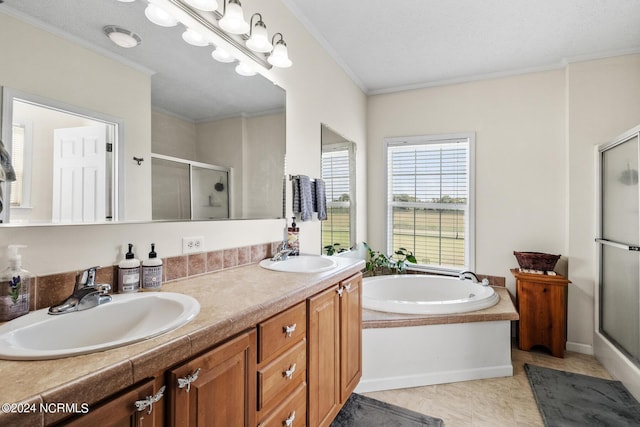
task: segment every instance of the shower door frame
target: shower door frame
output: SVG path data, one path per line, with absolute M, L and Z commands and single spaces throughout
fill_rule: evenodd
M 596 213 L 595 230 L 596 253 L 594 277 L 595 281 L 594 298 L 594 334 L 593 338 L 594 354 L 613 377 L 622 381 L 636 399 L 640 399 L 640 366 L 630 359 L 626 351 L 621 349 L 618 344 L 614 343 L 601 329 L 602 309 L 601 305 L 602 279 L 602 246 L 608 245 L 623 249 L 636 251 L 640 248 L 616 242 L 611 242 L 600 238 L 602 234 L 603 204 L 602 154 L 609 149 L 624 143 L 636 136 L 639 138 L 639 145 L 638 154 L 640 163 L 640 126 L 636 126 L 607 143 L 596 146 L 594 155 L 596 176 L 595 188 L 596 192 Z M 635 237 L 640 240 L 640 235 Z

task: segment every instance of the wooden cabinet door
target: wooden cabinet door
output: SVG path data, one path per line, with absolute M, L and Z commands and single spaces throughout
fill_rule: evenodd
M 362 305 L 361 301 L 362 289 L 362 275 L 358 274 L 339 284 L 342 291 L 340 299 L 341 317 L 340 322 L 341 330 L 340 334 L 341 346 L 341 376 L 341 403 L 344 404 L 358 384 L 362 374 Z
M 169 426 L 212 427 L 255 427 L 256 397 L 256 332 L 251 331 L 227 342 L 169 372 L 167 385 L 170 391 L 169 418 Z M 186 382 L 197 372 L 197 378 L 187 386 Z
M 112 427 L 161 427 L 163 424 L 162 420 L 164 411 L 163 408 L 165 401 L 163 398 L 154 403 L 149 414 L 149 408 L 138 411 L 134 402 L 156 395 L 158 387 L 154 387 L 155 380 L 149 380 L 138 386 L 113 398 L 102 404 L 90 409 L 87 414 L 76 417 L 69 421 L 64 422 L 60 425 L 75 427 L 93 427 L 97 426 Z
M 341 406 L 340 399 L 340 304 L 338 292 L 340 286 L 336 285 L 323 292 L 312 297 L 308 301 L 308 371 L 308 408 L 309 426 L 328 426 L 337 414 Z

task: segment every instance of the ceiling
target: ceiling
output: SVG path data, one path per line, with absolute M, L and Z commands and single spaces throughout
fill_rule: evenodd
M 563 67 L 567 62 L 640 52 L 640 0 L 403 0 L 399 1 L 365 0 L 282 0 L 289 8 L 361 88 L 368 94 L 374 94 L 488 78 Z M 296 40 L 286 40 L 291 47 Z
M 200 122 L 241 115 L 255 115 L 284 110 L 284 91 L 262 76 L 243 77 L 234 72 L 235 64 L 219 63 L 211 58 L 212 47 L 196 47 L 187 44 L 180 38 L 185 26 L 179 25 L 169 28 L 159 27 L 145 18 L 144 11 L 147 4 L 144 0 L 127 3 L 114 0 L 4 0 L 0 5 L 0 13 L 5 12 L 51 33 L 71 40 L 83 46 L 136 68 L 151 76 L 151 100 L 153 108 L 194 122 Z M 102 28 L 106 25 L 117 25 L 137 33 L 142 39 L 142 43 L 134 48 L 124 49 L 114 44 L 105 35 Z

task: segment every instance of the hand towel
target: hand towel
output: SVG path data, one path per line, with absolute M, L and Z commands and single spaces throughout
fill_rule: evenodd
M 0 168 L 2 168 L 4 172 L 4 181 L 16 181 L 16 175 L 13 167 L 11 163 L 10 155 L 6 149 L 2 141 L 0 139 Z
M 327 219 L 327 206 L 326 195 L 325 182 L 319 178 L 315 178 L 315 201 L 318 220 L 323 221 Z
M 306 221 L 310 220 L 314 211 L 313 208 L 312 185 L 310 178 L 304 175 L 299 175 L 298 177 L 292 180 L 293 192 L 293 209 L 294 213 L 300 213 L 300 217 L 301 221 Z

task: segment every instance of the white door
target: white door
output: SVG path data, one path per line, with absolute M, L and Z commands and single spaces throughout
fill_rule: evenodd
M 105 184 L 107 133 L 106 125 L 101 124 L 94 126 L 55 129 L 54 134 L 53 179 L 52 222 L 93 222 L 104 221 L 106 213 Z

